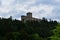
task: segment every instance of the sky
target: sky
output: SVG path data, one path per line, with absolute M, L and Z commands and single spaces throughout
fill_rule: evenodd
M 32 12 L 33 16 L 33 17 L 38 18 L 40 19 L 44 17 L 48 19 L 56 20 L 60 22 L 60 0 L 0 0 L 0 17 L 9 18 L 11 15 L 13 19 L 17 19 L 20 20 L 21 19 L 21 15 L 26 15 L 27 12 Z

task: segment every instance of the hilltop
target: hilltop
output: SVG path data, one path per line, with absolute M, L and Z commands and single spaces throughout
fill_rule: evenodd
M 0 40 L 48 40 L 50 36 L 52 36 L 54 34 L 51 30 L 55 29 L 57 24 L 58 24 L 57 21 L 53 21 L 53 20 L 48 21 L 47 19 L 43 18 L 38 22 L 39 21 L 31 20 L 27 20 L 26 22 L 18 20 L 15 19 L 14 21 L 11 17 L 6 19 L 4 18 L 0 18 Z

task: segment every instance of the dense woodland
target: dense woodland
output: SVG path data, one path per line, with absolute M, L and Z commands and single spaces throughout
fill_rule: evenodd
M 58 35 L 59 31 L 56 29 L 58 29 L 57 26 L 58 24 L 58 28 L 60 25 L 56 22 L 58 21 L 54 21 L 52 20 L 48 21 L 46 18 L 43 18 L 39 21 L 41 22 L 36 21 L 32 20 L 34 21 L 25 21 L 25 22 L 18 20 L 10 18 L 5 19 L 7 18 L 0 18 L 0 40 L 55 40 L 59 38 L 60 36 Z M 57 35 L 57 36 L 56 37 L 56 35 Z M 60 29 L 59 29 L 59 30 L 60 30 Z

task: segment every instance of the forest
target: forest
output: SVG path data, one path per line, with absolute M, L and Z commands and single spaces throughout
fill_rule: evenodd
M 20 20 L 9 18 L 0 18 L 0 40 L 60 40 L 60 30 L 59 32 L 60 28 L 60 25 L 57 21 L 49 20 L 49 22 L 46 18 L 42 18 L 40 21 L 40 22 L 32 20 L 30 22 L 29 20 L 25 21 L 25 22 Z

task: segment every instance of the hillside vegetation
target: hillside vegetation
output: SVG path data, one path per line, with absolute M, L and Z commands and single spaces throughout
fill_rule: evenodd
M 53 40 L 54 39 L 54 40 L 57 39 L 57 38 L 60 39 L 59 37 L 60 37 L 60 31 L 59 30 L 60 30 L 60 27 L 59 28 L 60 24 L 57 23 L 57 21 L 52 21 L 51 19 L 50 21 L 47 21 L 47 19 L 43 18 L 40 20 L 40 22 L 37 21 L 34 21 L 34 20 L 33 21 L 25 21 L 24 23 L 23 21 L 17 20 L 16 19 L 15 20 L 12 20 L 12 18 L 8 18 L 7 20 L 6 18 L 0 18 L 0 40 Z M 58 27 L 57 24 L 58 24 Z M 57 27 L 56 27 L 57 26 Z
M 54 34 L 51 36 L 51 40 L 60 40 L 60 23 L 58 23 L 58 24 L 54 30 L 52 30 Z

